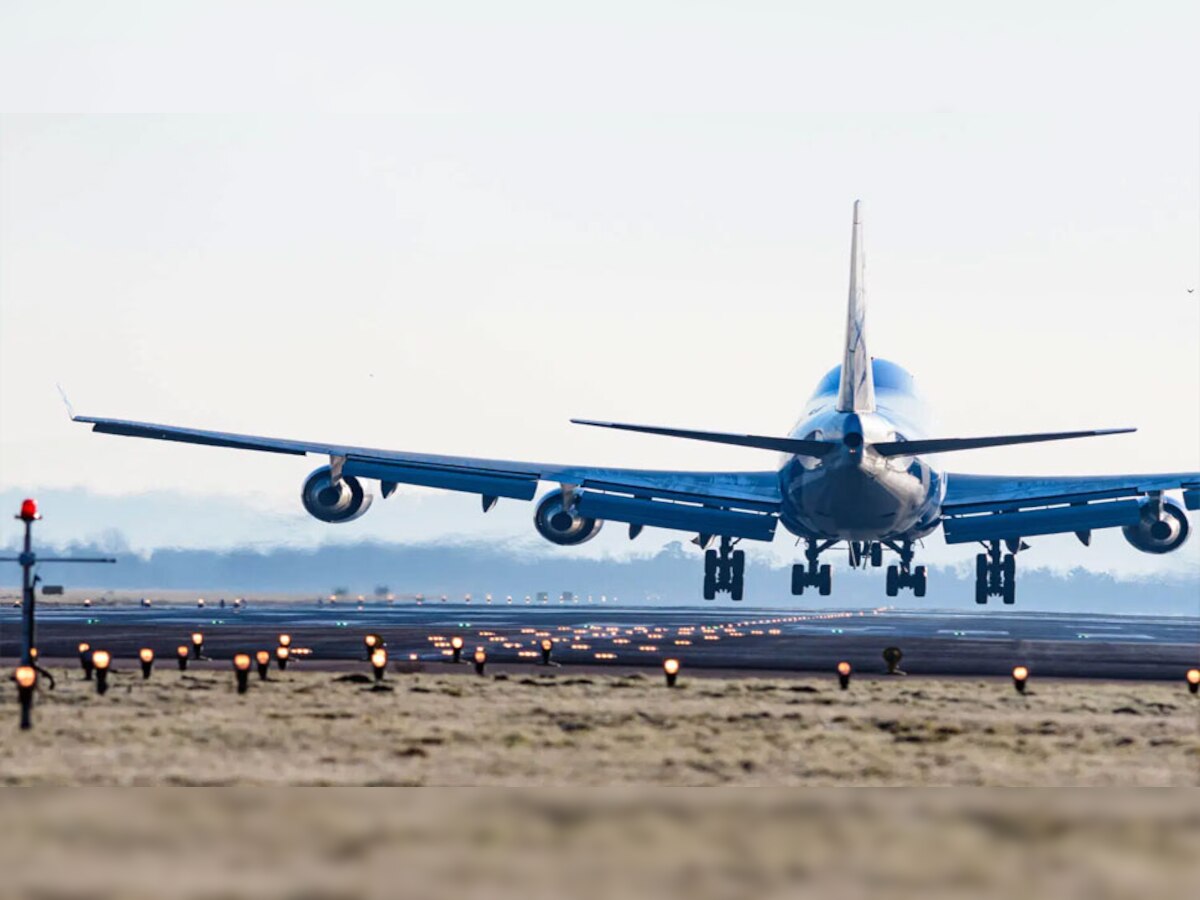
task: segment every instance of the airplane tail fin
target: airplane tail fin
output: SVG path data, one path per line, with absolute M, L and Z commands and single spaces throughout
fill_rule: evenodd
M 866 346 L 865 252 L 862 236 L 862 203 L 856 199 L 853 209 L 850 279 L 845 347 L 840 379 L 837 408 L 841 412 L 873 412 L 875 408 L 875 394 L 871 359 Z

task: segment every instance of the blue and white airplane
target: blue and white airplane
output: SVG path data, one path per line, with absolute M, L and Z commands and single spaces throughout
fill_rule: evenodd
M 923 457 L 946 452 L 1121 433 L 1133 428 L 965 438 L 930 438 L 923 429 L 924 410 L 909 373 L 898 365 L 868 356 L 861 206 L 854 204 L 848 313 L 843 361 L 822 379 L 795 427 L 784 438 L 580 420 L 580 424 L 777 451 L 783 455 L 777 468 L 757 471 L 709 472 L 621 469 L 455 457 L 244 435 L 113 419 L 71 416 L 103 433 L 296 455 L 316 454 L 330 457 L 304 481 L 300 499 L 310 515 L 329 523 L 349 522 L 365 513 L 373 500 L 362 481 L 377 480 L 384 499 L 405 483 L 480 494 L 485 513 L 502 497 L 533 501 L 541 481 L 557 485 L 536 503 L 534 526 L 550 542 L 571 547 L 595 538 L 605 520 L 627 523 L 631 540 L 647 526 L 691 532 L 705 552 L 703 596 L 711 601 L 719 591 L 743 599 L 745 554 L 733 547 L 742 540 L 772 541 L 779 523 L 806 543 L 806 562 L 792 567 L 792 594 L 812 588 L 823 596 L 831 593 L 831 566 L 818 564 L 822 553 L 845 543 L 851 567 L 882 566 L 886 550 L 898 559 L 887 568 L 886 595 L 909 589 L 923 597 L 927 585 L 926 566 L 914 566 L 914 545 L 940 527 L 948 544 L 980 542 L 985 551 L 977 555 L 976 602 L 984 605 L 992 595 L 1014 603 L 1016 554 L 1028 548 L 1025 537 L 1072 532 L 1087 546 L 1094 529 L 1121 527 L 1128 542 L 1141 551 L 1158 554 L 1178 550 L 1190 533 L 1186 510 L 1200 510 L 1200 472 L 1098 476 L 1022 477 L 957 474 L 938 470 Z M 1182 503 L 1165 492 L 1182 491 Z

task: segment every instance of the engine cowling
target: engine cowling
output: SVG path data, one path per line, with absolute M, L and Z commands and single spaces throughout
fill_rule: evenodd
M 1148 500 L 1142 505 L 1141 519 L 1137 524 L 1123 527 L 1123 532 L 1127 541 L 1138 550 L 1148 553 L 1161 554 L 1176 551 L 1186 540 L 1191 529 L 1185 511 L 1178 502 L 1170 498 L 1163 498 L 1161 516 L 1155 513 L 1155 504 Z
M 600 531 L 604 520 L 585 517 L 567 509 L 564 502 L 564 494 L 562 490 L 555 490 L 545 496 L 538 505 L 534 517 L 535 526 L 539 533 L 548 540 L 559 545 L 570 546 L 581 544 L 595 537 Z
M 306 480 L 302 489 L 302 502 L 306 510 L 317 519 L 330 523 L 344 523 L 358 518 L 365 513 L 372 503 L 373 496 L 367 492 L 356 477 L 343 475 L 334 485 L 330 466 L 323 466 L 312 472 Z

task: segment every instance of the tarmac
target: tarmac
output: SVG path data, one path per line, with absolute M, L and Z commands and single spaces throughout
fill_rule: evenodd
M 465 661 L 482 645 L 491 667 L 540 663 L 540 641 L 551 638 L 555 663 L 622 670 L 661 666 L 663 658 L 676 657 L 690 670 L 780 674 L 831 670 L 845 659 L 860 673 L 885 672 L 882 650 L 897 646 L 903 653 L 899 668 L 910 675 L 1005 676 L 1019 663 L 1041 677 L 1176 680 L 1200 661 L 1200 618 L 1124 616 L 1002 611 L 803 610 L 786 612 L 746 607 L 675 607 L 493 604 L 381 602 L 362 605 L 268 602 L 200 608 L 177 603 L 156 606 L 39 604 L 37 642 L 41 660 L 75 660 L 80 641 L 109 650 L 116 660 L 134 660 L 140 647 L 152 647 L 161 663 L 173 665 L 177 647 L 202 632 L 205 657 L 228 661 L 236 651 L 276 648 L 279 633 L 291 635 L 294 665 L 340 668 L 366 659 L 364 636 L 379 634 L 393 663 L 422 666 L 449 662 L 451 637 L 463 637 Z M 0 610 L 0 656 L 9 661 L 17 657 L 21 610 L 11 607 Z

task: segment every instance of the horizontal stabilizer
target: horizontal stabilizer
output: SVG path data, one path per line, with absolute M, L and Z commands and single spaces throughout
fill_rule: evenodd
M 909 456 L 1002 446 L 1053 441 L 1134 432 L 1133 428 L 1063 432 L 967 438 L 949 438 L 875 443 L 871 447 L 879 454 L 886 457 Z
M 815 457 L 824 456 L 838 445 L 822 441 L 689 430 L 598 421 L 572 419 L 571 423 L 591 426 L 705 441 L 716 443 L 750 447 Z

